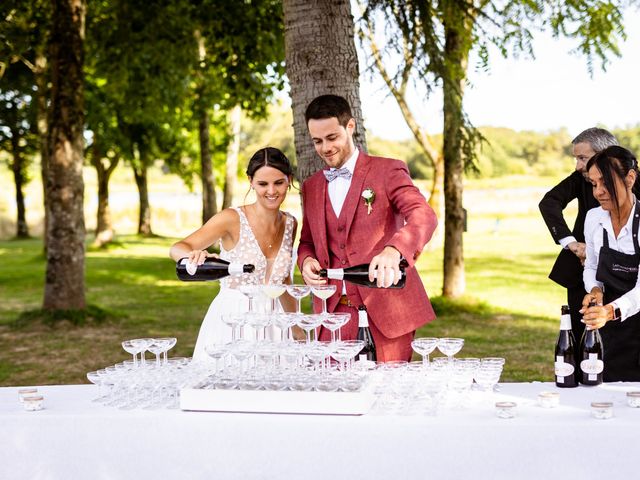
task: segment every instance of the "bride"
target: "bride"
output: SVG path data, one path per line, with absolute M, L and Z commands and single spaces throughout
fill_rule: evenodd
M 207 257 L 216 256 L 207 252 L 208 247 L 219 242 L 221 258 L 228 261 L 255 265 L 255 272 L 223 278 L 220 282 L 220 291 L 211 304 L 201 326 L 193 355 L 194 359 L 206 357 L 205 346 L 210 343 L 224 343 L 231 340 L 230 328 L 222 322 L 222 315 L 248 311 L 248 298 L 238 290 L 241 285 L 252 285 L 289 283 L 292 266 L 292 249 L 298 222 L 291 214 L 281 211 L 280 207 L 286 196 L 293 177 L 293 170 L 287 157 L 278 149 L 268 146 L 256 152 L 250 160 L 246 171 L 251 189 L 255 191 L 256 201 L 250 204 L 226 209 L 215 215 L 197 230 L 171 247 L 169 256 L 176 261 L 187 257 L 191 263 L 202 264 Z M 285 293 L 280 298 L 285 310 L 290 311 L 294 310 L 295 301 Z

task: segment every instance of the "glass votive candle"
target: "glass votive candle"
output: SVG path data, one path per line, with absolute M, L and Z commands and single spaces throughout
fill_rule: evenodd
M 515 402 L 507 401 L 502 401 L 500 402 L 496 402 L 495 406 L 496 410 L 496 415 L 500 418 L 507 419 L 514 418 L 515 414 L 515 410 L 517 405 Z
M 544 408 L 554 408 L 558 406 L 560 402 L 560 396 L 558 392 L 543 391 L 539 393 L 537 398 L 538 402 L 538 405 Z
M 593 417 L 597 419 L 609 419 L 613 417 L 613 402 L 591 402 L 591 412 Z
M 627 405 L 630 407 L 635 408 L 639 408 L 640 406 L 640 391 L 631 391 L 626 393 L 627 401 Z
M 29 396 L 36 395 L 38 392 L 37 388 L 23 388 L 18 390 L 18 393 L 20 401 L 23 402 L 25 396 Z
M 41 395 L 25 395 L 22 400 L 24 409 L 28 411 L 33 411 L 42 410 L 44 397 Z

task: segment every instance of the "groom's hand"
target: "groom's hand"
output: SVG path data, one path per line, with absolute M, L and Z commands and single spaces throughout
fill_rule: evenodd
M 321 267 L 317 259 L 312 257 L 308 257 L 303 261 L 302 270 L 302 276 L 306 284 L 311 285 L 323 285 L 327 283 L 325 278 L 320 277 L 318 274 L 321 269 Z
M 372 258 L 369 268 L 369 280 L 372 281 L 377 280 L 377 287 L 388 287 L 393 284 L 397 284 L 401 277 L 401 274 L 399 266 L 401 255 L 397 249 L 391 246 L 386 246 L 381 253 Z

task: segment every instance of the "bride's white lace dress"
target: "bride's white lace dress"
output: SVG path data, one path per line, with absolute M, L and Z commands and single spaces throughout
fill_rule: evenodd
M 255 270 L 252 274 L 245 273 L 235 276 L 226 277 L 220 281 L 220 291 L 211 303 L 200 328 L 193 355 L 194 360 L 207 357 L 204 347 L 209 343 L 225 343 L 231 340 L 231 328 L 222 322 L 222 315 L 227 313 L 248 312 L 248 298 L 237 289 L 241 285 L 254 285 L 283 283 L 291 275 L 294 220 L 293 216 L 285 212 L 286 219 L 282 241 L 276 257 L 272 262 L 268 261 L 261 250 L 245 214 L 241 208 L 233 207 L 240 217 L 240 233 L 238 241 L 232 249 L 226 251 L 220 241 L 220 258 L 228 261 L 255 265 Z M 253 310 L 258 311 L 265 311 L 270 305 L 269 300 L 262 296 L 253 300 Z M 253 338 L 254 333 L 251 327 L 245 326 L 245 337 Z M 267 333 L 267 338 L 276 338 L 275 331 L 270 326 Z

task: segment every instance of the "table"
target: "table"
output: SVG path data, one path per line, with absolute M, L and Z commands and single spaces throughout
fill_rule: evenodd
M 18 401 L 17 387 L 0 388 L 0 479 L 199 479 L 422 479 L 568 479 L 637 477 L 637 451 L 640 435 L 640 410 L 626 407 L 625 391 L 640 389 L 640 384 L 613 384 L 558 390 L 552 383 L 502 383 L 500 393 L 491 395 L 472 407 L 464 410 L 442 412 L 436 417 L 367 415 L 361 416 L 341 416 L 192 412 L 176 410 L 116 410 L 90 401 L 97 388 L 91 385 L 37 387 L 45 397 L 45 410 L 25 412 Z M 590 417 L 590 401 L 614 401 L 614 419 L 598 420 Z M 519 404 L 516 419 L 500 419 L 495 416 L 494 403 L 498 400 L 514 400 Z M 554 409 L 544 409 L 536 405 L 537 394 L 543 390 L 560 391 L 561 406 Z

